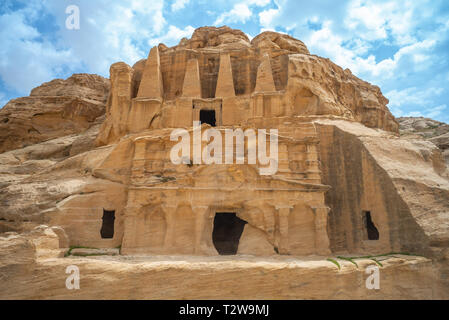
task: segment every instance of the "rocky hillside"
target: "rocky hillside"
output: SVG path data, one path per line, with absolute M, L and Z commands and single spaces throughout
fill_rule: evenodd
M 32 90 L 30 96 L 10 100 L 0 111 L 0 153 L 11 150 L 21 148 L 44 141 L 65 136 L 84 132 L 95 124 L 97 119 L 105 114 L 105 107 L 110 85 L 109 80 L 97 75 L 87 74 L 75 74 L 66 80 L 56 79 Z
M 421 137 L 432 142 L 440 148 L 442 152 L 445 159 L 447 165 L 449 166 L 449 125 L 438 121 L 427 118 L 421 117 L 402 117 L 397 119 L 400 125 L 400 133 L 402 137 L 409 138 L 417 138 Z
M 56 197 L 52 192 L 48 192 L 47 187 L 54 186 L 57 179 L 56 174 L 46 182 L 39 181 L 36 175 L 56 166 L 65 160 L 94 148 L 96 136 L 103 121 L 110 84 L 109 80 L 97 75 L 85 74 L 75 74 L 65 80 L 57 79 L 44 84 L 32 90 L 30 96 L 11 100 L 4 108 L 0 109 L 0 201 L 2 205 L 0 209 L 0 233 L 12 230 L 22 230 L 29 223 L 35 225 L 31 220 L 40 219 L 39 214 L 30 219 L 22 219 L 21 215 L 36 207 L 37 211 L 54 206 Z M 18 206 L 16 211 L 11 209 L 9 205 L 15 202 Z

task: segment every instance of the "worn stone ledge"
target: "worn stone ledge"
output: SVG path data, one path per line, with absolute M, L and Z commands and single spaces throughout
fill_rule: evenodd
M 376 266 L 375 262 L 369 259 L 357 259 L 358 268 L 349 261 L 339 260 L 340 269 L 324 257 L 283 257 L 277 256 L 260 258 L 252 256 L 212 257 L 170 256 L 106 256 L 72 257 L 42 260 L 37 263 L 33 272 L 18 279 L 5 279 L 0 291 L 1 299 L 176 299 L 428 299 L 445 298 L 445 293 L 438 287 L 431 260 L 423 257 L 395 255 L 382 258 L 382 267 L 379 267 L 380 277 L 380 290 L 370 290 L 366 288 L 366 279 L 370 276 L 366 272 L 367 266 Z M 80 274 L 80 290 L 69 290 L 64 286 L 68 275 L 64 272 L 69 265 L 79 266 Z

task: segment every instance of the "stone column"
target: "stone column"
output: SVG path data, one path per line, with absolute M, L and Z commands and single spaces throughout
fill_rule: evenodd
M 192 206 L 192 209 L 195 215 L 195 244 L 194 253 L 197 254 L 201 254 L 201 240 L 202 238 L 207 217 L 206 215 L 209 207 L 207 206 Z
M 261 208 L 262 212 L 263 210 L 263 215 L 266 231 L 268 235 L 268 240 L 272 243 L 276 243 L 275 237 L 276 233 L 276 222 L 275 211 L 277 210 L 272 210 L 272 207 L 265 203 L 264 203 Z
M 126 206 L 124 212 L 124 233 L 122 242 L 121 253 L 124 254 L 132 254 L 136 248 L 137 244 L 136 240 L 139 235 L 136 232 L 137 214 L 138 216 L 139 208 L 137 207 L 132 207 Z
M 276 210 L 278 225 L 279 237 L 277 242 L 278 244 L 278 250 L 280 254 L 289 254 L 290 252 L 289 245 L 289 241 L 288 237 L 289 237 L 288 231 L 289 217 L 292 207 L 288 206 L 276 206 Z
M 111 85 L 109 103 L 106 114 L 106 119 L 101 128 L 97 138 L 97 142 L 102 145 L 114 142 L 127 133 L 126 128 L 127 118 L 131 107 L 132 89 L 133 68 L 122 62 L 111 64 L 110 71 L 110 80 Z
M 134 141 L 134 155 L 132 163 L 131 176 L 133 180 L 137 180 L 143 176 L 144 176 L 145 165 L 146 159 L 145 161 L 146 149 L 147 141 L 144 139 L 139 139 Z
M 329 207 L 316 207 L 312 209 L 315 215 L 315 243 L 316 253 L 320 255 L 327 255 L 331 253 L 330 249 L 330 245 L 327 230 L 327 226 Z
M 133 159 L 134 161 L 143 160 L 145 159 L 146 150 L 146 146 L 147 142 L 145 139 L 139 139 L 135 140 L 135 146 L 134 157 Z
M 264 97 L 263 94 L 258 93 L 254 93 L 251 98 L 251 102 L 253 110 L 253 116 L 256 117 L 263 117 L 264 115 L 263 101 Z
M 178 205 L 161 205 L 162 209 L 165 215 L 166 223 L 166 228 L 164 242 L 164 253 L 168 253 L 173 246 L 174 239 L 175 235 L 175 216 Z

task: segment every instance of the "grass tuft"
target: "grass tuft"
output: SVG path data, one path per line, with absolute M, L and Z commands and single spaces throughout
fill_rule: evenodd
M 327 261 L 329 261 L 333 263 L 337 266 L 340 271 L 341 269 L 341 267 L 339 263 L 337 263 L 339 262 L 331 258 L 328 258 Z
M 371 258 L 372 262 L 373 261 L 381 267 L 383 267 L 382 263 L 376 259 L 375 258 Z
M 355 258 L 349 257 L 338 256 L 337 258 L 339 259 L 348 261 L 352 263 L 358 268 L 358 264 L 353 260 Z
M 82 246 L 70 246 L 69 250 L 64 254 L 64 257 L 66 257 L 70 255 L 72 255 L 72 253 L 71 253 L 73 249 L 81 248 L 84 249 L 99 249 L 97 248 Z M 74 256 L 79 256 L 79 254 L 74 254 Z

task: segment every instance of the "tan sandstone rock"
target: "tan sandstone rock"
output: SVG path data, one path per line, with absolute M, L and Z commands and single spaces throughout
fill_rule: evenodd
M 0 110 L 0 152 L 21 148 L 33 144 L 67 135 L 83 132 L 93 125 L 96 119 L 105 113 L 105 104 L 109 91 L 109 81 L 97 75 L 77 74 L 65 80 L 58 79 L 44 84 L 37 88 L 33 89 L 29 97 L 25 97 L 12 100 Z
M 421 137 L 434 143 L 442 152 L 446 162 L 446 165 L 449 166 L 449 125 L 441 122 L 426 118 L 420 117 L 402 117 L 397 119 L 400 125 L 400 131 L 401 135 L 405 138 L 414 138 Z

